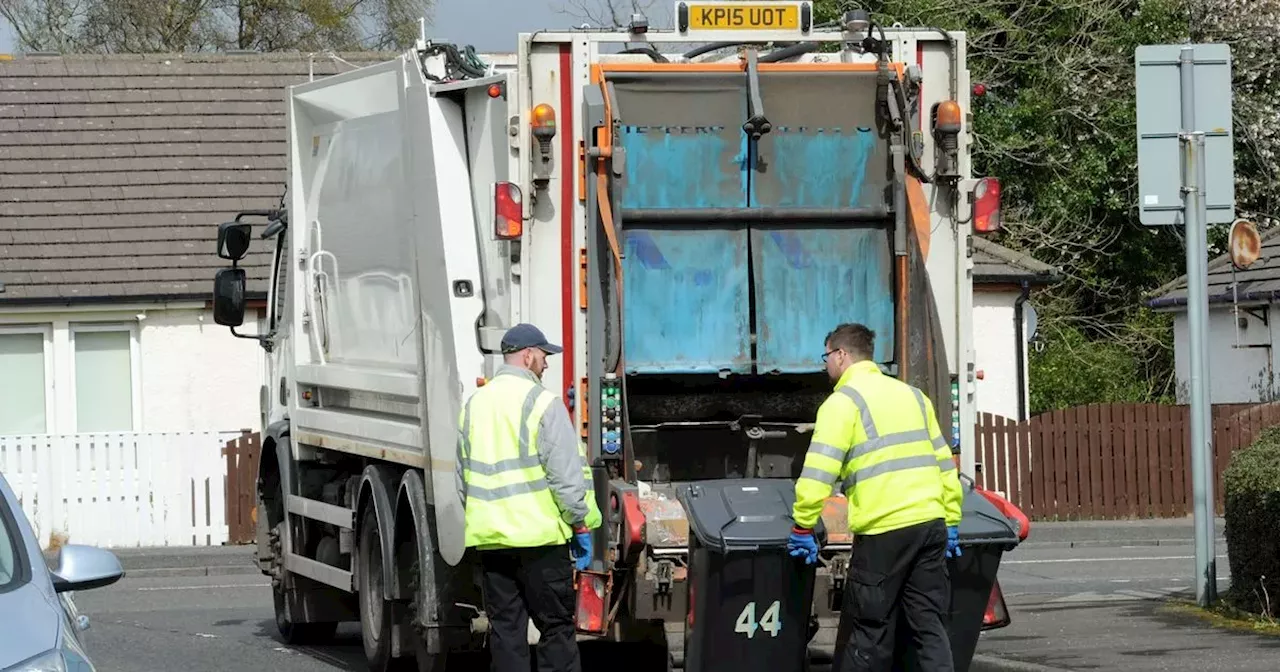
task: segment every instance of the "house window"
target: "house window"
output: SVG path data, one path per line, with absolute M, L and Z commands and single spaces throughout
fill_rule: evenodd
M 133 330 L 129 327 L 110 325 L 73 325 L 71 333 L 74 358 L 75 422 L 77 432 L 109 432 L 132 431 L 135 427 L 137 404 L 136 396 L 137 386 L 135 381 L 136 343 Z
M 51 399 L 49 370 L 47 365 L 48 335 L 45 331 L 38 329 L 0 328 L 0 371 L 3 382 L 0 386 L 0 435 L 27 434 L 42 434 L 47 432 L 49 419 L 48 404 Z

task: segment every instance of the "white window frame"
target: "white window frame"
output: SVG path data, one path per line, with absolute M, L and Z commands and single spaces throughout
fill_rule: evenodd
M 56 396 L 52 325 L 48 324 L 22 324 L 8 325 L 0 324 L 0 335 L 11 335 L 40 334 L 43 338 L 45 413 L 45 434 L 52 433 L 57 426 L 57 412 L 58 406 Z
M 76 433 L 82 433 L 78 428 L 76 386 L 77 372 L 75 368 L 75 338 L 78 333 L 129 332 L 130 358 L 132 425 L 131 432 L 141 432 L 143 425 L 142 400 L 142 382 L 139 331 L 138 322 L 71 322 L 68 326 L 69 347 L 68 354 L 68 376 L 69 380 L 68 409 L 72 431 Z

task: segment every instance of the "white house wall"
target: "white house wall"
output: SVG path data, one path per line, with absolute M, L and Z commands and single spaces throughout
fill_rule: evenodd
M 1238 331 L 1240 346 L 1270 345 L 1271 347 L 1236 347 L 1237 338 L 1236 317 L 1229 306 L 1225 308 L 1213 307 L 1210 312 L 1209 338 L 1210 364 L 1210 403 L 1254 403 L 1262 400 L 1274 369 L 1272 354 L 1276 346 L 1276 329 L 1242 310 L 1238 316 L 1245 319 L 1246 327 Z M 1188 321 L 1185 311 L 1175 315 L 1174 327 L 1177 397 L 1178 403 L 1189 403 L 1189 344 Z M 1261 306 L 1254 309 L 1259 315 L 1268 314 L 1268 324 L 1275 316 L 1275 312 Z M 1274 398 L 1276 390 L 1274 386 L 1269 400 Z
M 142 328 L 143 390 L 144 431 L 164 431 L 260 429 L 259 391 L 263 377 L 263 351 L 256 341 L 234 338 L 228 329 L 213 322 L 212 311 L 200 309 L 149 312 Z M 238 332 L 256 333 L 251 324 Z
M 255 341 L 234 338 L 226 328 L 214 323 L 211 311 L 198 304 L 160 306 L 152 304 L 125 305 L 51 311 L 47 309 L 7 307 L 0 314 L 0 331 L 37 331 L 45 333 L 46 422 L 49 433 L 76 434 L 75 353 L 72 344 L 75 330 L 106 326 L 129 328 L 133 336 L 131 352 L 134 431 L 152 432 L 231 431 L 260 428 L 259 394 L 263 368 L 263 352 Z M 254 333 L 256 328 L 251 317 L 241 332 Z
M 1019 292 L 992 292 L 975 290 L 973 316 L 974 343 L 976 358 L 976 370 L 982 372 L 983 379 L 976 381 L 977 411 L 1018 419 L 1018 375 L 1014 319 L 1014 304 L 1019 296 Z M 1024 347 L 1024 372 L 1027 353 Z

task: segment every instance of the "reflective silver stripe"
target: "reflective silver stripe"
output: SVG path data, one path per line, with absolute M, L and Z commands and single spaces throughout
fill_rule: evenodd
M 944 437 L 939 436 L 932 439 L 932 444 L 934 449 L 937 450 L 947 447 L 947 445 Z
M 541 466 L 541 462 L 537 456 L 523 456 L 515 458 L 502 460 L 491 464 L 467 458 L 465 468 L 476 474 L 487 476 L 496 476 L 506 472 Z
M 932 466 L 940 469 L 940 461 L 933 455 L 917 455 L 913 456 L 893 459 L 860 469 L 850 475 L 845 481 L 843 489 L 847 491 L 853 488 L 860 482 L 889 473 Z
M 460 461 L 469 458 L 471 449 L 470 440 L 471 417 L 470 408 L 472 399 L 468 399 L 464 406 L 463 421 L 460 430 L 459 455 Z
M 928 411 L 925 402 L 923 394 L 918 388 L 912 387 L 912 391 L 915 396 L 922 413 L 923 426 L 927 429 L 929 425 Z
M 855 404 L 859 412 L 865 433 L 868 439 L 873 439 L 878 437 L 878 435 L 868 404 L 861 394 L 848 385 L 840 387 L 839 391 L 849 397 Z
M 939 468 L 943 473 L 956 469 L 956 464 L 952 458 L 939 458 L 938 460 Z
M 477 500 L 491 502 L 519 495 L 536 493 L 548 489 L 548 485 L 545 479 L 540 479 L 533 481 L 513 484 L 492 488 L 485 488 L 470 484 L 468 496 Z
M 811 442 L 808 449 L 809 452 L 814 453 L 842 462 L 845 460 L 847 451 L 842 450 L 834 446 L 818 442 Z
M 838 475 L 813 467 L 805 467 L 798 478 L 814 480 L 825 485 L 831 485 L 837 480 Z
M 853 450 L 851 459 L 857 459 L 876 451 L 886 448 L 929 440 L 928 430 L 908 430 L 910 431 L 899 432 L 875 438 L 858 445 Z
M 541 393 L 545 391 L 540 385 L 534 384 L 526 396 L 522 408 L 519 429 L 519 443 L 520 455 L 527 457 L 533 454 L 529 436 L 529 420 L 533 412 L 534 407 Z

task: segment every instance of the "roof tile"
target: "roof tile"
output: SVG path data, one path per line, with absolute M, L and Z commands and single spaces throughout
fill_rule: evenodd
M 276 207 L 286 178 L 285 86 L 307 81 L 309 71 L 322 76 L 350 69 L 328 58 L 294 54 L 232 55 L 222 54 L 146 55 L 27 57 L 0 63 L 0 280 L 6 287 L 0 301 L 58 301 L 105 298 L 207 298 L 214 269 L 226 265 L 213 253 L 217 224 L 240 210 Z M 256 251 L 241 263 L 249 272 L 251 293 L 264 292 L 271 262 L 269 251 Z M 370 63 L 394 58 L 393 54 L 342 54 L 349 63 Z

